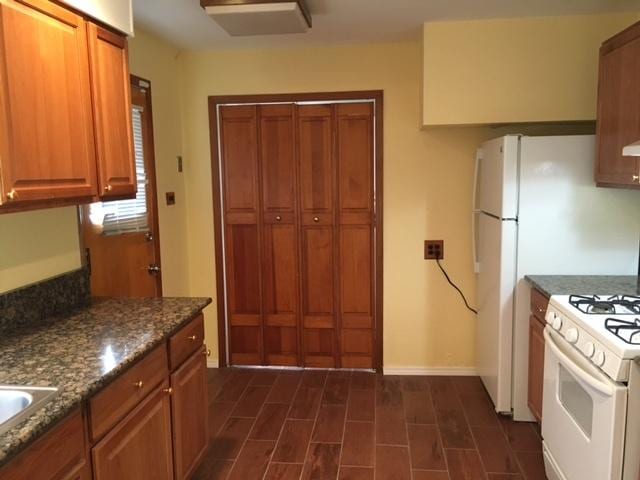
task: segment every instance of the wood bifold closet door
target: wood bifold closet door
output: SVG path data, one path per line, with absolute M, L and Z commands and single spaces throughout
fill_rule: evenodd
M 374 312 L 374 150 L 374 115 L 372 102 L 356 103 L 314 104 L 237 105 L 220 107 L 219 129 L 222 175 L 229 360 L 232 365 L 261 365 L 339 368 L 374 368 L 375 335 Z

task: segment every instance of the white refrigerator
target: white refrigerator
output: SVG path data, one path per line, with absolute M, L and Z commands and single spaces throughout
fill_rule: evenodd
M 528 330 L 530 306 L 530 287 L 524 279 L 524 275 L 637 275 L 640 238 L 640 191 L 596 188 L 594 181 L 595 137 L 590 135 L 533 137 L 510 135 L 484 142 L 477 156 L 472 221 L 475 266 L 477 275 L 477 333 L 476 352 L 478 372 L 498 412 L 513 413 L 515 420 L 534 420 L 527 406 L 528 348 Z M 606 292 L 578 292 L 585 294 L 610 293 Z

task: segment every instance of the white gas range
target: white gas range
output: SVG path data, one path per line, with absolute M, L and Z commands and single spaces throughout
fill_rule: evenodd
M 542 429 L 547 476 L 552 480 L 640 480 L 640 374 L 640 296 L 618 295 L 572 295 L 551 297 L 546 317 L 545 340 L 545 362 Z

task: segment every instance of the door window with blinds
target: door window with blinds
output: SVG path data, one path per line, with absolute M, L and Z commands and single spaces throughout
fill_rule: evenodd
M 148 180 L 145 165 L 143 134 L 143 108 L 139 106 L 132 106 L 133 131 L 137 184 L 137 193 L 134 199 L 95 203 L 90 205 L 89 217 L 92 224 L 96 227 L 101 228 L 102 235 L 116 235 L 137 232 L 149 232 L 149 225 L 148 204 L 147 200 Z

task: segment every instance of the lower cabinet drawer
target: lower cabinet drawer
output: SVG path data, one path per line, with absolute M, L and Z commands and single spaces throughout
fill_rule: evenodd
M 173 478 L 172 444 L 171 437 L 171 414 L 169 382 L 165 379 L 129 414 L 112 429 L 92 450 L 94 480 L 152 479 L 157 480 L 169 480 Z
M 204 340 L 204 324 L 203 315 L 200 314 L 177 332 L 169 338 L 169 353 L 170 369 L 173 371 L 178 367 L 195 351 L 202 347 Z
M 81 411 L 78 409 L 29 447 L 6 466 L 0 469 L 0 479 L 5 480 L 49 480 L 86 479 L 90 478 L 90 468 L 87 455 L 88 450 L 86 442 L 85 423 Z
M 163 343 L 106 387 L 89 400 L 89 412 L 91 440 L 96 441 L 105 434 L 120 420 L 145 398 L 154 388 L 168 376 L 168 366 L 166 345 Z

